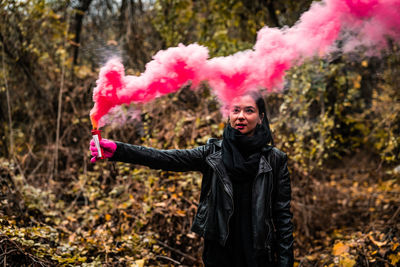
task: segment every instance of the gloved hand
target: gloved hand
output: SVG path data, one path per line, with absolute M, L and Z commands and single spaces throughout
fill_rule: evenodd
M 103 139 L 99 141 L 100 145 L 103 149 L 104 155 L 102 155 L 106 158 L 108 158 L 112 157 L 117 147 L 117 144 L 111 140 Z M 97 160 L 98 153 L 94 140 L 92 139 L 90 143 L 90 148 L 92 157 L 91 160 L 92 163 L 95 163 Z

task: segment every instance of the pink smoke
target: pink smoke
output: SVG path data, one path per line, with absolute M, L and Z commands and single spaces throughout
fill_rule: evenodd
M 111 108 L 107 114 L 102 117 L 101 118 L 98 123 L 99 128 L 107 124 L 112 128 L 116 128 L 124 124 L 128 123 L 132 123 L 135 121 L 141 121 L 141 116 L 140 118 L 141 113 L 140 110 L 135 107 L 130 107 L 116 106 L 112 108 Z
M 181 44 L 177 47 L 158 52 L 146 66 L 146 70 L 139 76 L 125 76 L 124 68 L 120 60 L 116 58 L 109 60 L 101 70 L 93 96 L 95 104 L 91 112 L 92 122 L 96 123 L 115 106 L 137 102 L 148 102 L 159 96 L 174 92 L 191 80 L 194 89 L 201 81 L 207 81 L 215 94 L 224 105 L 228 104 L 236 97 L 247 91 L 265 88 L 269 91 L 278 90 L 282 87 L 283 79 L 286 71 L 294 65 L 301 64 L 304 60 L 316 56 L 323 57 L 335 49 L 335 41 L 345 37 L 344 52 L 352 51 L 361 45 L 376 51 L 386 48 L 388 37 L 397 42 L 400 38 L 400 0 L 325 0 L 320 2 L 314 2 L 293 27 L 280 29 L 264 27 L 258 33 L 256 42 L 253 49 L 236 53 L 226 57 L 218 57 L 209 59 L 207 48 L 196 44 L 186 46 Z

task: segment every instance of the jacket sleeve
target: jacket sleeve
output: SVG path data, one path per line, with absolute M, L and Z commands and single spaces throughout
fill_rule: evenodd
M 117 148 L 114 154 L 110 159 L 112 161 L 119 161 L 147 166 L 153 169 L 160 169 L 170 171 L 202 171 L 205 163 L 205 158 L 209 145 L 200 146 L 193 149 L 181 149 L 161 150 L 147 147 L 128 144 L 120 142 L 116 142 Z
M 293 237 L 293 225 L 291 220 L 293 216 L 290 210 L 291 192 L 291 188 L 290 177 L 289 172 L 287 166 L 287 156 L 285 153 L 280 161 L 279 170 L 277 179 L 276 196 L 273 205 L 274 223 L 275 221 L 276 230 L 278 259 L 278 266 L 282 267 L 286 267 L 293 266 L 294 262 L 293 247 L 294 238 Z

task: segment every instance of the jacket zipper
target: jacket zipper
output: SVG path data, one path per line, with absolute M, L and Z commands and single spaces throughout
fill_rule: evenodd
M 253 209 L 253 204 L 255 201 L 253 200 L 254 194 L 254 188 L 256 183 L 257 177 L 258 179 L 259 174 L 257 174 L 253 181 L 251 196 L 252 196 L 252 207 Z M 253 246 L 254 246 L 256 238 L 257 237 L 253 235 Z M 253 217 L 253 213 L 252 211 L 252 215 Z M 254 234 L 254 231 L 253 232 Z
M 272 262 L 272 255 L 271 246 L 269 245 L 267 246 L 268 252 L 268 258 L 269 262 Z
M 273 218 L 272 213 L 272 201 L 273 185 L 273 178 L 271 183 L 270 198 L 270 217 L 272 218 L 270 218 L 273 228 L 274 233 L 276 233 L 276 229 L 275 227 Z M 272 249 L 270 244 L 268 244 L 268 254 L 269 262 L 272 262 Z M 272 241 L 271 239 L 270 241 Z
M 229 223 L 230 219 L 233 214 L 233 212 L 231 212 L 228 217 L 227 224 L 227 234 L 225 238 L 224 239 L 224 243 L 223 241 L 224 247 L 229 236 Z M 234 211 L 234 202 L 233 197 L 230 193 L 226 184 L 222 181 L 225 190 L 229 196 L 232 202 L 233 209 Z M 208 162 L 215 168 L 215 169 L 222 179 L 222 174 L 216 165 L 211 161 Z
M 271 182 L 270 199 L 269 205 L 270 207 L 270 214 L 273 230 L 275 233 L 276 231 L 276 229 L 273 221 L 272 214 L 272 196 L 273 186 L 273 182 Z M 269 243 L 267 246 L 268 250 L 268 256 L 269 258 L 271 262 L 272 260 L 271 247 Z M 257 179 L 259 175 L 257 175 L 254 180 L 253 183 L 253 191 L 254 193 L 254 187 Z M 269 226 L 269 230 L 271 230 L 270 227 L 271 226 Z M 251 194 L 253 195 L 253 193 Z M 267 224 L 269 225 L 269 223 Z M 253 200 L 252 201 L 253 203 Z M 270 234 L 269 235 L 270 237 Z
M 272 213 L 272 200 L 273 184 L 273 180 L 271 183 L 270 198 L 270 215 L 273 228 L 274 232 L 276 232 L 276 227 L 275 227 L 273 218 Z
M 232 209 L 235 210 L 235 204 L 233 200 L 233 196 L 229 192 L 229 190 L 226 184 L 225 184 L 223 180 L 222 183 L 226 192 L 230 198 L 232 202 Z M 231 212 L 228 217 L 228 220 L 226 224 L 226 228 L 228 233 L 224 239 L 224 247 L 229 236 L 229 222 L 233 214 L 233 212 Z M 214 169 L 217 171 L 218 175 L 222 178 L 223 176 L 221 172 L 215 164 L 210 160 L 211 161 L 207 161 L 213 165 Z
M 231 217 L 232 217 L 234 210 L 234 201 L 232 196 L 230 196 L 232 202 L 233 212 L 230 213 L 228 217 L 227 224 L 227 234 L 225 238 L 223 244 L 224 242 L 224 247 L 226 244 L 226 242 L 229 236 L 230 229 L 229 228 L 229 222 Z M 229 193 L 228 194 L 229 196 Z

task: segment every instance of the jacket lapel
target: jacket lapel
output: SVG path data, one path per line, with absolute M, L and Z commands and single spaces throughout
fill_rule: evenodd
M 211 168 L 217 173 L 217 175 L 226 189 L 227 193 L 232 197 L 233 197 L 233 189 L 232 184 L 226 172 L 225 166 L 224 165 L 222 161 L 222 150 L 217 151 L 211 154 L 206 157 L 206 161 Z
M 272 170 L 272 168 L 269 163 L 266 159 L 264 155 L 261 155 L 260 161 L 259 163 L 259 167 L 258 171 L 257 176 L 263 173 L 264 173 L 268 172 Z

